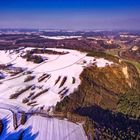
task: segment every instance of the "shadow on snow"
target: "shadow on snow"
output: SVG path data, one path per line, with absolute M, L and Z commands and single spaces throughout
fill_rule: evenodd
M 29 127 L 24 129 L 22 128 L 18 130 L 19 129 L 12 131 L 14 132 L 8 132 L 9 127 L 8 126 L 9 120 L 8 122 L 7 118 L 3 118 L 2 120 L 3 128 L 2 133 L 0 135 L 0 140 L 35 140 L 38 134 L 38 132 L 34 134 L 32 134 L 31 129 L 32 131 L 32 127 L 30 125 Z

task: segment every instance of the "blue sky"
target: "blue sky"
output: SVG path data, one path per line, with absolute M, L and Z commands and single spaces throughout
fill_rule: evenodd
M 105 30 L 120 29 L 124 29 L 135 30 L 140 29 L 140 0 L 0 0 L 0 28 L 31 28 L 50 29 L 48 28 L 55 29 L 72 29 L 76 30 L 93 29 L 101 29 Z

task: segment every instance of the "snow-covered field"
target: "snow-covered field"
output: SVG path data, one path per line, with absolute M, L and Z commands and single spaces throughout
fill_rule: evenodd
M 77 38 L 81 38 L 83 36 L 47 36 L 41 35 L 40 37 L 48 39 L 58 40 L 67 39 Z
M 15 112 L 21 111 L 25 111 L 26 113 L 30 111 L 43 109 L 46 110 L 50 110 L 50 108 L 55 106 L 59 102 L 66 96 L 73 93 L 77 88 L 80 83 L 80 79 L 79 77 L 84 68 L 94 64 L 98 67 L 104 67 L 113 63 L 101 58 L 89 57 L 84 53 L 74 50 L 49 48 L 48 50 L 53 50 L 59 52 L 69 52 L 61 55 L 55 54 L 39 54 L 40 56 L 48 58 L 39 64 L 34 63 L 22 58 L 21 56 L 26 53 L 27 50 L 31 50 L 34 48 L 27 48 L 25 49 L 21 49 L 18 51 L 10 50 L 12 51 L 3 51 L 5 50 L 0 51 L 1 60 L 0 61 L 0 65 L 10 65 L 8 71 L 4 69 L 0 68 L 0 72 L 5 75 L 0 81 L 0 116 L 3 120 L 4 117 L 10 116 L 7 112 L 3 112 L 3 107 L 9 110 L 10 109 Z M 24 127 L 32 127 L 31 132 L 38 135 L 34 137 L 39 140 L 60 140 L 65 139 L 69 140 L 71 139 L 76 140 L 80 138 L 81 140 L 85 140 L 84 132 L 82 127 L 78 125 L 62 120 L 46 118 L 39 116 L 31 116 L 26 123 Z M 16 70 L 17 68 L 21 68 L 25 70 L 15 75 L 11 75 L 9 72 L 9 69 Z M 11 125 L 7 131 L 11 130 Z M 12 121 L 10 117 L 10 125 Z

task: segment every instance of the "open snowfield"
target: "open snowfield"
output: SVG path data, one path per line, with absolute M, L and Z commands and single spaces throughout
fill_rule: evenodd
M 67 39 L 77 38 L 81 38 L 83 36 L 47 36 L 41 35 L 40 37 L 48 39 L 58 40 Z
M 47 59 L 42 62 L 38 64 L 30 61 L 26 61 L 22 56 L 26 53 L 27 50 L 31 50 L 35 48 L 25 48 L 27 49 L 22 49 L 15 51 L 14 50 L 8 51 L 2 50 L 0 53 L 1 58 L 0 63 L 1 66 L 0 71 L 1 75 L 4 75 L 0 82 L 0 118 L 7 120 L 9 126 L 7 132 L 13 132 L 12 124 L 13 122 L 11 110 L 16 113 L 23 111 L 27 113 L 32 111 L 39 110 L 50 110 L 50 108 L 55 106 L 59 102 L 66 96 L 73 93 L 77 88 L 80 83 L 80 79 L 79 77 L 84 68 L 94 64 L 98 67 L 104 67 L 113 63 L 102 58 L 98 58 L 90 57 L 86 56 L 86 53 L 82 53 L 78 51 L 74 50 L 63 49 L 47 48 L 47 50 L 52 50 L 58 52 L 64 52 L 64 54 L 49 54 L 45 53 L 41 54 L 35 54 Z M 84 140 L 86 139 L 83 128 L 77 124 L 71 123 L 67 121 L 49 118 L 38 116 L 31 116 L 28 120 L 24 126 L 18 128 L 15 132 L 19 133 L 19 128 L 27 131 L 30 127 L 30 130 L 33 135 L 32 137 L 38 140 L 71 140 L 71 139 L 76 140 L 80 138 L 80 140 Z M 19 68 L 23 70 L 19 73 L 12 75 L 11 72 L 19 70 Z M 2 69 L 2 65 L 6 65 L 6 68 Z M 26 132 L 24 138 L 27 140 Z

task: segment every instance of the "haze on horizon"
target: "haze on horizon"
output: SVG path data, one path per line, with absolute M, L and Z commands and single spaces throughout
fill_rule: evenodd
M 139 27 L 140 19 L 140 0 L 105 0 L 107 1 L 99 0 L 70 0 L 72 1 L 64 0 L 21 0 L 23 1 L 15 0 L 6 0 L 4 1 L 0 1 L 0 28 L 28 28 L 51 29 L 65 29 L 82 30 L 86 29 L 113 30 L 111 29 L 118 30 L 124 29 L 131 30 L 140 30 L 140 25 Z

